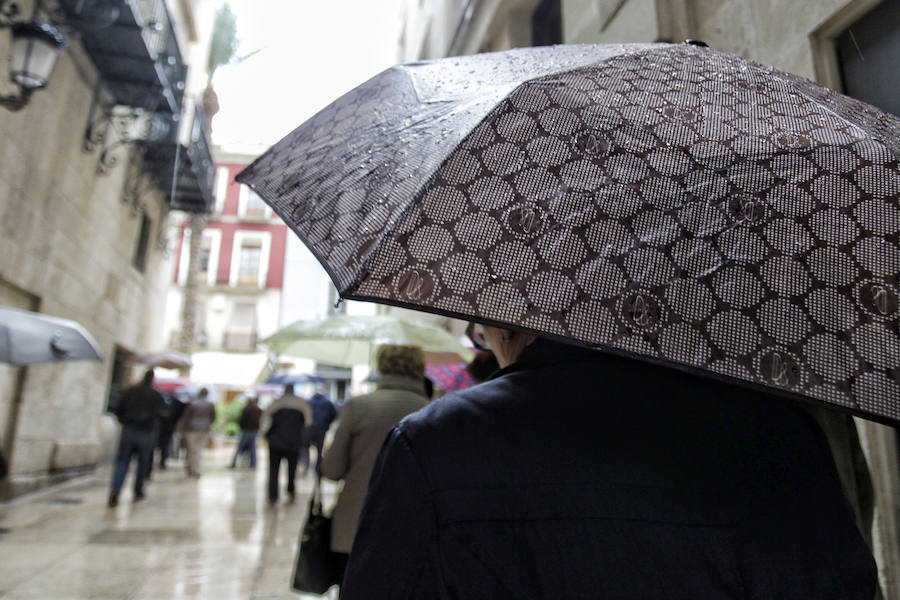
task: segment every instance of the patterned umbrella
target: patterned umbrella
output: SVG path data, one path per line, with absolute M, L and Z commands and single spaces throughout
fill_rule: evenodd
M 447 392 L 455 390 L 468 388 L 476 383 L 468 371 L 466 362 L 454 364 L 434 365 L 430 364 L 425 366 L 425 374 L 434 384 L 438 388 Z
M 691 45 L 654 44 L 535 48 L 395 66 L 343 96 L 283 139 L 241 174 L 309 246 L 328 271 L 343 297 L 399 305 L 561 338 L 834 406 L 880 421 L 900 422 L 900 300 L 899 119 L 804 79 L 727 54 Z

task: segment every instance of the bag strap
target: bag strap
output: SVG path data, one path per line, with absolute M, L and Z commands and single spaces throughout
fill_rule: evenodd
M 321 474 L 317 473 L 313 490 L 310 501 L 309 510 L 309 514 L 322 515 L 322 503 L 321 480 Z

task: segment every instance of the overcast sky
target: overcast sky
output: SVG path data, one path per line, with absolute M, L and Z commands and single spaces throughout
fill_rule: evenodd
M 398 44 L 401 29 L 400 0 L 229 0 L 238 18 L 238 35 L 242 45 L 239 54 L 244 55 L 259 48 L 259 52 L 240 64 L 222 67 L 215 73 L 214 86 L 219 98 L 220 111 L 213 119 L 213 142 L 226 151 L 248 151 L 256 153 L 271 145 L 339 96 L 397 62 Z

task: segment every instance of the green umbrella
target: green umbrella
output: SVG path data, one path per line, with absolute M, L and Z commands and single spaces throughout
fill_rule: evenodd
M 280 355 L 312 359 L 325 364 L 348 366 L 369 364 L 377 346 L 384 344 L 419 346 L 426 352 L 426 361 L 430 364 L 469 362 L 475 354 L 458 341 L 447 331 L 439 327 L 409 322 L 385 315 L 358 316 L 334 315 L 323 319 L 303 320 L 295 322 L 263 340 L 261 344 Z

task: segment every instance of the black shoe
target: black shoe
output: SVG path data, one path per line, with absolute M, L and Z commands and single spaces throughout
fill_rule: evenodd
M 295 496 L 294 492 L 288 492 L 287 494 L 287 498 L 286 502 L 289 504 L 293 504 L 295 500 Z
M 110 508 L 116 507 L 118 503 L 118 493 L 114 492 L 111 492 L 108 498 L 107 506 Z
M 139 494 L 135 494 L 134 499 L 133 497 L 133 502 L 137 503 L 142 501 L 146 498 L 145 494 L 141 493 Z

